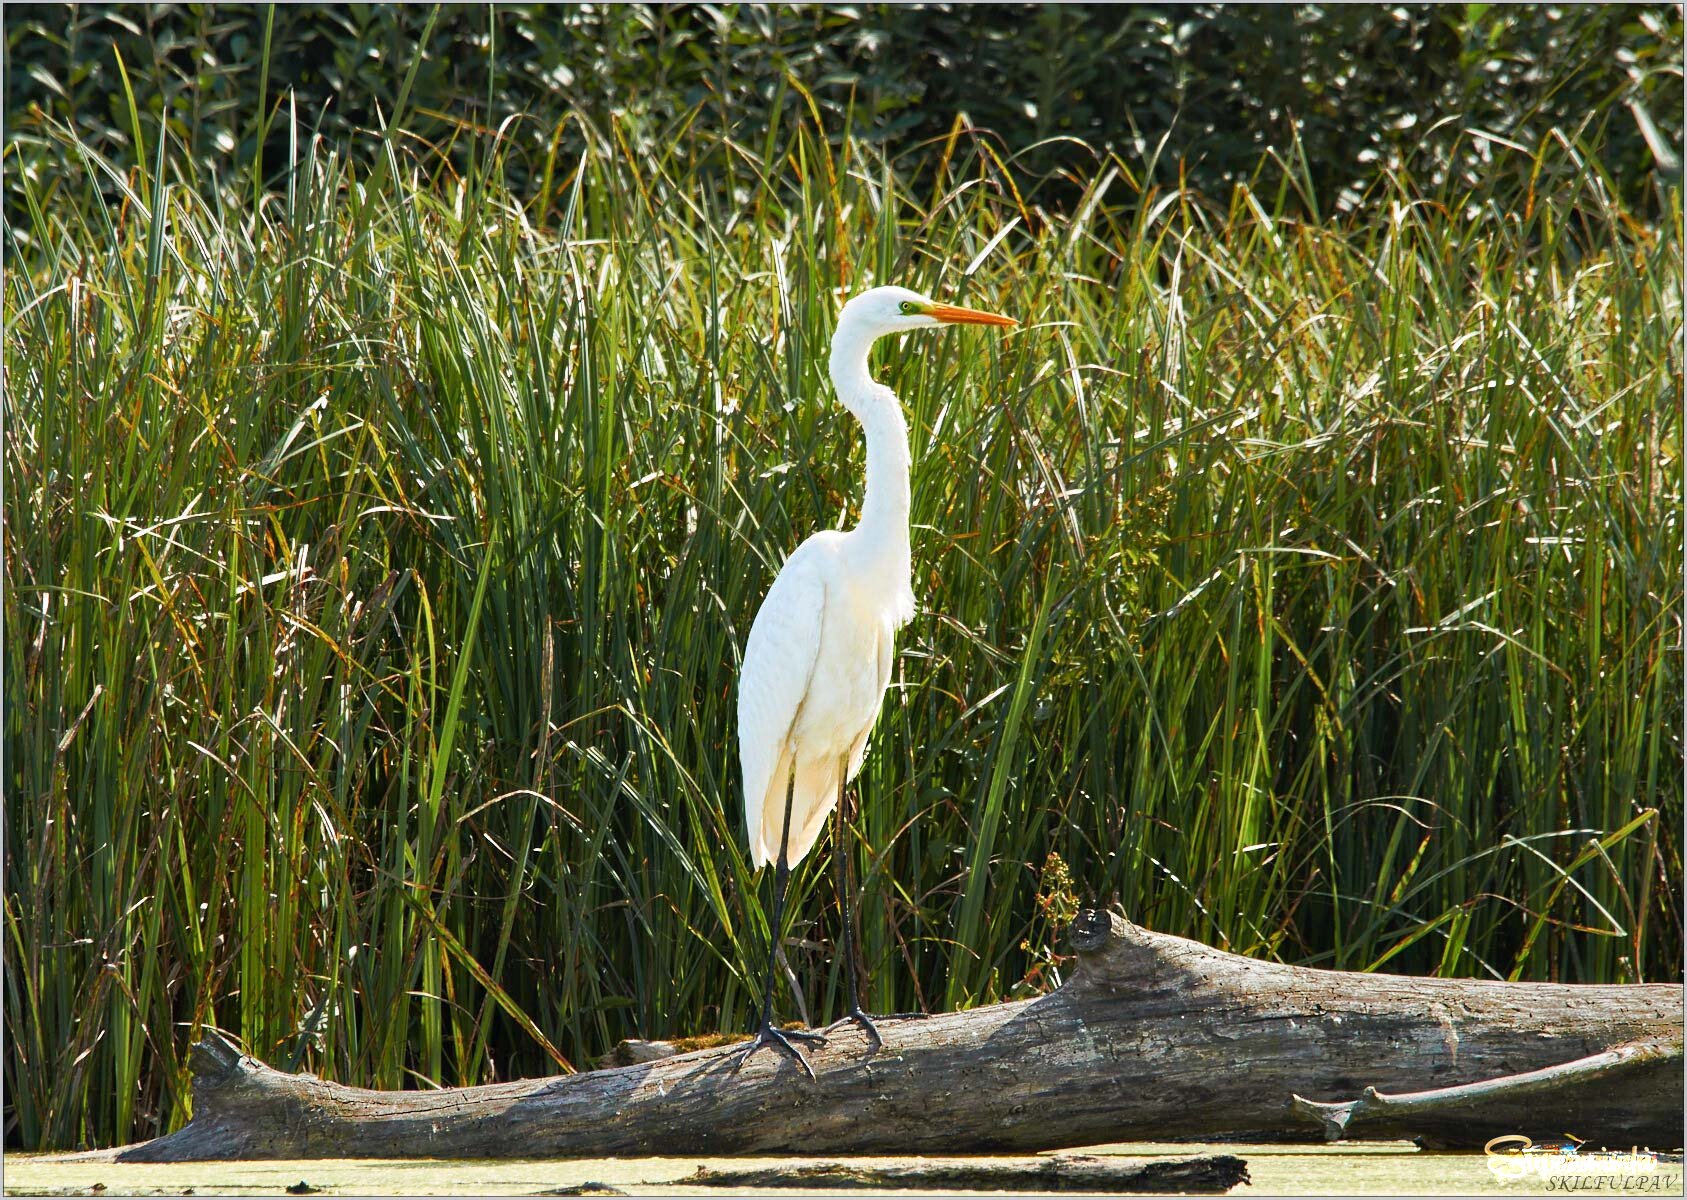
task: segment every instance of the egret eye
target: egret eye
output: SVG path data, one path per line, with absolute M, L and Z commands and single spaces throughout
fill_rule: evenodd
M 911 301 L 903 301 L 899 303 L 899 310 L 906 315 L 913 315 L 917 310 L 915 303 Z

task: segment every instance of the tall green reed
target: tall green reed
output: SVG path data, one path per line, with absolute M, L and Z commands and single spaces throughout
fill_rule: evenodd
M 1521 208 L 1391 177 L 1349 221 L 1305 216 L 1286 167 L 1227 200 L 1138 188 L 1131 163 L 1103 158 L 1075 209 L 1051 214 L 984 142 L 950 139 L 931 194 L 913 195 L 877 149 L 798 131 L 755 148 L 698 135 L 602 138 L 531 198 L 505 191 L 496 154 L 470 179 L 388 148 L 370 177 L 296 130 L 300 167 L 263 199 L 187 187 L 162 139 L 145 171 L 119 172 L 68 140 L 57 173 L 15 181 L 6 299 L 6 1076 L 17 1142 L 52 1147 L 126 1140 L 180 1123 L 189 1112 L 184 1046 L 207 1023 L 234 1031 L 259 1057 L 378 1087 L 433 1086 L 580 1067 L 620 1039 L 745 1026 L 767 925 L 741 840 L 732 691 L 747 624 L 785 554 L 811 530 L 846 521 L 861 487 L 859 438 L 824 382 L 825 348 L 840 295 L 889 280 L 1016 313 L 1026 325 L 1009 338 L 911 337 L 878 353 L 913 429 L 916 586 L 921 597 L 861 781 L 856 843 L 874 1008 L 967 1005 L 1030 992 L 1058 976 L 1059 931 L 1037 894 L 1067 863 L 1081 897 L 1238 952 L 1335 967 L 1564 980 L 1665 978 L 1680 973 L 1680 228 L 1648 228 L 1618 206 L 1583 147 L 1554 134 L 1528 154 L 1538 185 Z M 797 873 L 792 957 L 810 1018 L 837 1010 L 834 900 L 819 859 Z

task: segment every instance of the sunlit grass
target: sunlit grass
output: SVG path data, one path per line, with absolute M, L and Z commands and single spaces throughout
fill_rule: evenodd
M 747 625 L 783 557 L 811 530 L 847 520 L 862 479 L 857 432 L 824 383 L 825 348 L 840 295 L 891 280 L 1019 316 L 1014 336 L 912 336 L 878 354 L 913 429 L 916 584 L 921 598 L 862 779 L 859 858 L 874 1009 L 976 1004 L 1048 984 L 1059 935 L 1036 896 L 1053 851 L 1086 901 L 1118 901 L 1137 921 L 1249 954 L 1334 967 L 1578 981 L 1678 976 L 1681 802 L 1680 229 L 1648 227 L 1614 205 L 1590 158 L 1556 135 L 1536 148 L 1536 191 L 1518 206 L 1386 180 L 1352 221 L 1305 217 L 1291 186 L 1215 199 L 1136 191 L 1129 163 L 1099 160 L 1084 201 L 1062 215 L 966 140 L 944 148 L 938 188 L 915 195 L 871 148 L 795 136 L 756 150 L 679 134 L 646 152 L 609 138 L 531 199 L 505 194 L 497 176 L 426 178 L 396 155 L 371 179 L 300 136 L 300 167 L 263 203 L 177 184 L 168 147 L 126 175 L 66 144 L 57 174 L 17 179 L 8 201 L 5 479 L 7 1088 L 18 1140 L 29 1147 L 133 1139 L 186 1117 L 186 1045 L 203 1022 L 232 1030 L 263 1059 L 377 1087 L 473 1082 L 584 1066 L 620 1039 L 745 1026 L 766 926 L 741 833 L 732 692 Z M 792 958 L 814 1020 L 837 1011 L 833 898 L 820 855 L 799 873 Z

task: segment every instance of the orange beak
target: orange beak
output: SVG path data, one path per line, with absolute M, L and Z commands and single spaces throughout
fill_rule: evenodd
M 932 303 L 925 308 L 925 314 L 945 323 L 983 325 L 1014 327 L 1018 325 L 1018 320 L 1006 316 L 978 310 L 938 303 Z

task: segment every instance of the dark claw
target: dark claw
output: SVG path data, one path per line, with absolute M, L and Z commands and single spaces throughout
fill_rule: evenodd
M 780 1047 L 797 1062 L 812 1081 L 817 1081 L 815 1073 L 805 1054 L 794 1044 L 792 1040 L 822 1045 L 826 1043 L 824 1032 L 813 1032 L 797 1030 L 783 1031 L 774 1027 L 769 1023 L 765 1023 L 753 1038 L 738 1052 L 732 1071 L 737 1072 L 755 1052 L 765 1047 L 776 1046 Z
M 883 1039 L 872 1017 L 857 1006 L 846 1015 L 825 1028 L 821 1033 L 828 1034 L 840 1026 L 853 1023 L 860 1026 L 871 1041 L 874 1051 L 883 1047 Z

